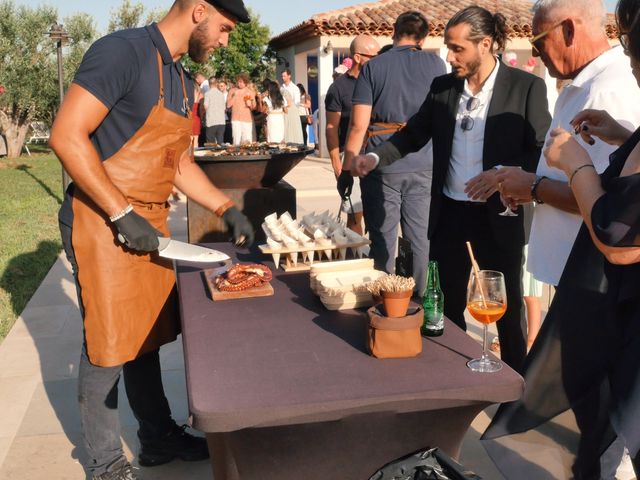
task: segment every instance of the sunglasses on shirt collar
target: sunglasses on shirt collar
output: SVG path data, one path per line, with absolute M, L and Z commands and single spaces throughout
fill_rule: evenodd
M 472 130 L 475 122 L 473 118 L 468 114 L 480 107 L 480 102 L 479 98 L 475 97 L 470 97 L 466 104 L 466 108 L 467 112 L 463 117 L 461 123 L 461 129 L 464 131 L 468 131 Z

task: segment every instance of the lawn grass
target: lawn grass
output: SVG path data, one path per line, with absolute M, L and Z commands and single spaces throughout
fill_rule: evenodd
M 61 249 L 61 244 L 57 221 L 57 214 L 62 198 L 62 184 L 60 164 L 51 152 L 41 148 L 31 157 L 25 156 L 15 159 L 0 158 L 0 341 L 5 337 L 55 261 Z

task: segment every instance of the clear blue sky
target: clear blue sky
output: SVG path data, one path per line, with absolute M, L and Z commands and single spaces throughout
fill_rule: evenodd
M 300 2 L 293 0 L 244 0 L 245 4 L 259 15 L 262 23 L 270 27 L 272 34 L 280 33 L 298 24 L 312 16 L 313 14 L 341 8 L 359 3 L 365 3 L 360 0 L 308 0 Z M 41 4 L 55 6 L 62 17 L 78 12 L 87 12 L 95 18 L 99 30 L 105 32 L 107 27 L 111 10 L 121 4 L 121 0 L 92 0 L 84 2 L 76 0 L 13 0 L 17 4 L 36 6 Z M 142 2 L 148 9 L 163 8 L 169 8 L 173 0 L 132 0 L 132 3 Z
M 313 14 L 337 9 L 371 0 L 305 0 L 301 1 L 289 0 L 245 0 L 245 4 L 255 12 L 259 14 L 262 22 L 270 27 L 272 34 L 277 34 L 294 26 L 311 17 Z M 16 4 L 22 4 L 34 6 L 40 4 L 47 4 L 57 8 L 61 18 L 70 14 L 83 11 L 92 15 L 96 20 L 99 30 L 104 32 L 107 26 L 111 9 L 119 5 L 122 0 L 92 0 L 85 2 L 74 0 L 14 0 Z M 172 4 L 172 0 L 141 0 L 148 9 L 167 8 Z M 605 5 L 609 11 L 613 11 L 617 0 L 605 0 Z M 138 0 L 132 0 L 134 3 Z

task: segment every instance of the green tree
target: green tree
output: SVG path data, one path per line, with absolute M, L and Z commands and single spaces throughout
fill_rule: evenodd
M 250 11 L 251 23 L 239 23 L 230 35 L 228 47 L 216 51 L 208 65 L 216 75 L 234 79 L 239 73 L 247 72 L 255 83 L 274 73 L 273 52 L 266 47 L 271 35 L 269 27 L 261 24 L 259 16 Z
M 123 0 L 120 6 L 111 10 L 110 19 L 108 26 L 108 34 L 121 29 L 135 28 L 141 25 L 145 9 L 143 3 L 139 2 L 133 3 L 129 0 Z
M 23 6 L 16 7 L 11 0 L 1 0 L 0 6 L 0 84 L 4 93 L 0 94 L 0 132 L 6 137 L 9 157 L 19 157 L 31 121 L 36 118 L 42 118 L 51 110 L 56 98 L 51 96 L 53 79 L 56 78 L 53 62 L 54 45 L 45 34 L 52 24 L 56 23 L 57 13 L 52 7 L 42 6 L 35 8 Z
M 84 13 L 80 13 L 69 17 L 65 17 L 64 22 L 65 29 L 69 34 L 70 40 L 67 48 L 65 48 L 64 55 L 65 84 L 68 88 L 81 62 L 84 55 L 89 47 L 99 36 L 94 19 L 91 15 Z
M 148 12 L 146 17 L 145 24 L 146 25 L 150 24 L 154 22 L 158 22 L 163 18 L 165 17 L 168 12 L 168 10 L 166 9 L 160 8 L 156 8 Z

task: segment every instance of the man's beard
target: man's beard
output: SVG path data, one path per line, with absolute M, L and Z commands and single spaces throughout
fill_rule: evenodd
M 476 59 L 468 63 L 466 66 L 467 74 L 466 72 L 465 78 L 468 78 L 474 75 L 479 71 L 481 64 L 481 60 L 480 58 L 476 58 Z
M 456 72 L 454 73 L 457 78 L 469 78 L 474 75 L 478 72 L 481 65 L 481 60 L 479 56 L 473 60 L 465 64 L 459 65 L 463 68 L 463 72 L 460 73 Z
M 201 22 L 192 33 L 189 39 L 188 50 L 188 54 L 193 61 L 200 64 L 206 63 L 209 57 L 208 50 L 205 45 L 207 38 L 208 18 Z

